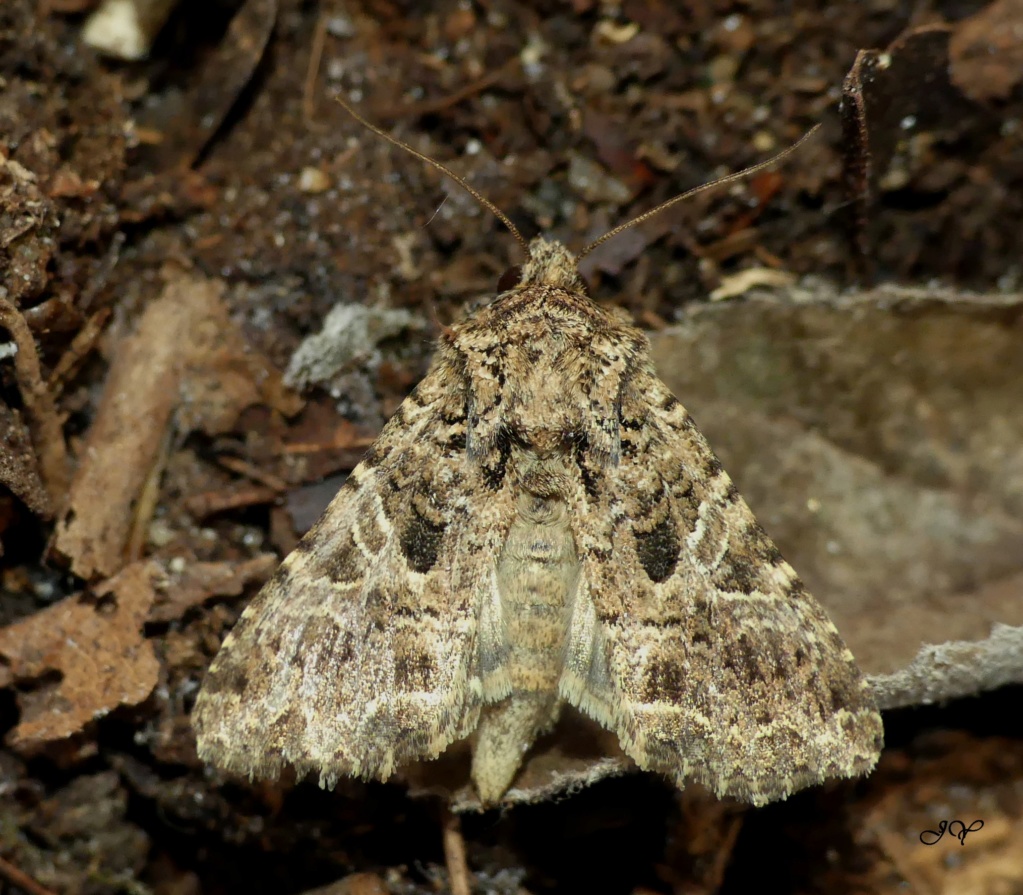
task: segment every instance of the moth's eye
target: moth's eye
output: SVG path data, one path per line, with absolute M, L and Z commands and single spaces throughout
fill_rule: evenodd
M 512 289 L 519 285 L 522 277 L 522 267 L 517 265 L 506 270 L 501 276 L 498 281 L 497 287 L 499 294 Z

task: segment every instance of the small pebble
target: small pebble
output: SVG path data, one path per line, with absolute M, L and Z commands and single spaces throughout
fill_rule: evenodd
M 330 177 L 324 172 L 318 168 L 309 166 L 302 169 L 298 179 L 298 187 L 302 192 L 314 194 L 323 192 L 329 189 L 332 184 Z

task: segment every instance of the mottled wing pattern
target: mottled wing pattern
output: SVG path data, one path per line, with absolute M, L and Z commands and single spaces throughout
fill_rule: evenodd
M 201 757 L 229 770 L 262 777 L 276 776 L 284 765 L 293 765 L 300 774 L 315 773 L 326 786 L 343 774 L 386 779 L 397 766 L 414 759 L 436 757 L 447 745 L 475 729 L 482 699 L 502 695 L 503 642 L 497 620 L 496 559 L 514 513 L 507 504 L 508 487 L 484 457 L 470 463 L 466 458 L 464 393 L 450 369 L 434 369 L 388 423 L 368 456 L 353 472 L 327 510 L 243 614 L 212 664 L 193 712 Z
M 650 371 L 640 371 L 623 396 L 620 464 L 592 468 L 580 457 L 581 569 L 562 695 L 617 733 L 626 752 L 643 768 L 663 772 L 682 786 L 693 780 L 719 794 L 761 804 L 825 779 L 867 772 L 877 760 L 882 738 L 881 721 L 852 656 L 822 608 L 806 590 L 752 514 L 684 408 Z

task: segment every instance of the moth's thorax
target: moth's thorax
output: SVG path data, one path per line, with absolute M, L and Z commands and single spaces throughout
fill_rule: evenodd
M 589 445 L 597 456 L 616 457 L 618 446 L 617 417 L 624 388 L 639 369 L 649 367 L 647 339 L 636 327 L 596 304 L 584 292 L 570 253 L 560 243 L 535 240 L 519 286 L 478 310 L 470 319 L 454 327 L 444 346 L 446 361 L 465 378 L 468 409 L 470 451 L 476 454 L 487 451 L 506 437 L 541 456 L 564 455 L 579 445 Z
M 532 443 L 528 448 L 517 444 L 512 445 L 510 453 L 512 477 L 515 486 L 523 493 L 542 499 L 552 498 L 563 499 L 571 492 L 573 480 L 566 467 L 566 460 L 572 446 L 570 442 L 566 442 L 560 433 L 552 430 L 538 429 L 526 433 Z M 539 502 L 534 513 L 538 525 L 544 520 L 538 515 L 544 505 Z M 534 519 L 526 509 L 520 507 L 520 514 L 528 520 Z

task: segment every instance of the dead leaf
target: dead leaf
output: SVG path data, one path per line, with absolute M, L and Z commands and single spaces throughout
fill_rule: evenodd
M 711 292 L 709 298 L 713 301 L 720 301 L 739 297 L 756 288 L 782 288 L 792 286 L 795 281 L 795 276 L 791 272 L 761 266 L 743 269 L 733 274 L 723 277 L 719 286 Z
M 963 20 L 957 24 L 950 40 L 950 67 L 951 79 L 967 96 L 976 101 L 1006 100 L 1023 78 L 1023 0 L 996 0 L 978 13 Z
M 260 402 L 290 416 L 302 405 L 283 385 L 279 373 L 246 343 L 223 303 L 223 284 L 176 273 L 161 296 L 147 308 L 134 333 L 117 346 L 97 414 L 88 434 L 80 465 L 71 487 L 67 511 L 56 527 L 55 548 L 70 559 L 75 573 L 86 579 L 113 574 L 122 566 L 131 535 L 145 524 L 135 516 L 144 491 L 158 477 L 172 431 L 180 435 L 197 429 L 214 436 L 230 430 L 244 409 Z
M 331 884 L 306 891 L 301 895 L 386 895 L 390 890 L 382 878 L 376 874 L 362 872 L 351 874 Z
M 151 644 L 144 639 L 142 628 L 152 606 L 162 571 L 156 563 L 146 562 L 131 565 L 118 576 L 103 583 L 94 593 L 73 596 L 0 630 L 0 687 L 13 682 L 36 682 L 36 687 L 18 692 L 21 721 L 6 738 L 12 748 L 29 751 L 42 744 L 70 737 L 91 722 L 121 706 L 138 704 L 148 697 L 157 681 L 159 666 Z
M 244 588 L 253 582 L 261 584 L 269 578 L 280 561 L 275 554 L 263 554 L 250 560 L 239 562 L 199 562 L 186 564 L 179 570 L 175 570 L 173 560 L 147 619 L 152 622 L 167 622 L 179 618 L 189 609 L 215 596 L 235 596 L 241 594 Z
M 651 335 L 658 371 L 692 413 L 762 523 L 832 616 L 886 706 L 942 700 L 1023 679 L 1023 632 L 996 628 L 1023 626 L 1023 426 L 1015 385 L 1023 379 L 1023 354 L 1019 351 L 1023 296 L 984 296 L 895 288 L 844 296 L 824 286 L 790 290 L 788 298 L 761 296 L 738 303 L 694 308 L 682 325 Z

